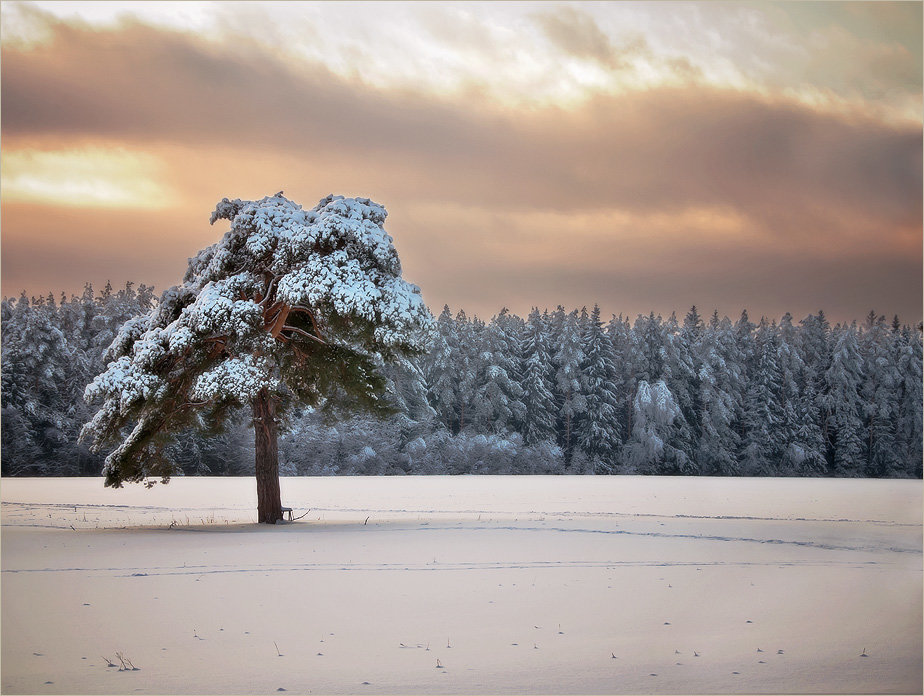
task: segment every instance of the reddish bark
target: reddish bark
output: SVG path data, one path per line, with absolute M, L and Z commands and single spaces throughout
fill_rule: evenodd
M 276 402 L 264 388 L 258 394 L 253 404 L 255 439 L 255 470 L 257 486 L 258 510 L 258 522 L 273 524 L 282 518 L 282 510 L 278 471 L 278 456 L 276 412 Z

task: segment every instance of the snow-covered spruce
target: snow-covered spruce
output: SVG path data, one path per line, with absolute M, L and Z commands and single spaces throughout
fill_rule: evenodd
M 309 211 L 280 194 L 257 201 L 221 200 L 209 220 L 227 219 L 232 224 L 222 240 L 191 258 L 182 284 L 168 289 L 147 315 L 125 322 L 106 354 L 111 363 L 86 388 L 85 399 L 103 404 L 80 434 L 98 450 L 117 444 L 105 463 L 106 485 L 115 487 L 151 476 L 169 477 L 175 470 L 162 451 L 172 435 L 189 426 L 217 427 L 235 404 L 252 406 L 256 431 L 259 521 L 272 522 L 281 518 L 277 469 L 277 423 L 289 405 L 299 403 L 315 407 L 353 406 L 386 413 L 390 401 L 382 397 L 388 381 L 382 371 L 385 363 L 426 350 L 433 335 L 433 321 L 417 287 L 402 280 L 398 255 L 384 227 L 386 210 L 368 199 L 327 196 Z

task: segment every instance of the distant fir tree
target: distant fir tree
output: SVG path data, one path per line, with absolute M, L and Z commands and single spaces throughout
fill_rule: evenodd
M 456 384 L 456 412 L 458 417 L 456 432 L 462 432 L 471 425 L 479 357 L 477 348 L 479 335 L 482 325 L 479 319 L 469 320 L 464 310 L 460 309 L 456 316 L 455 324 L 456 347 L 454 364 L 455 372 L 454 377 Z
M 619 424 L 618 435 L 620 442 L 624 444 L 628 439 L 631 431 L 632 403 L 637 386 L 631 361 L 631 328 L 628 321 L 621 316 L 612 316 L 607 326 L 607 334 L 610 344 L 616 376 L 616 392 L 619 397 L 619 403 L 617 409 L 617 415 Z
M 553 439 L 555 435 L 555 407 L 550 382 L 551 364 L 549 353 L 547 327 L 537 307 L 533 309 L 529 315 L 523 345 L 524 374 L 523 379 L 523 401 L 525 408 L 525 418 L 523 426 L 523 439 L 528 444 L 535 444 Z
M 689 328 L 681 329 L 673 312 L 665 326 L 664 347 L 664 374 L 665 380 L 681 412 L 674 424 L 672 446 L 684 453 L 686 464 L 682 473 L 695 473 L 694 452 L 700 418 L 699 388 L 695 354 L 700 320 L 694 306 L 688 318 L 691 322 Z
M 807 315 L 800 323 L 800 330 L 797 342 L 799 354 L 805 367 L 803 375 L 803 394 L 813 393 L 817 401 L 814 407 L 804 403 L 801 411 L 806 414 L 816 407 L 819 415 L 817 421 L 822 431 L 822 437 L 825 443 L 825 454 L 826 468 L 828 468 L 828 456 L 827 449 L 828 435 L 827 431 L 828 423 L 824 415 L 826 408 L 824 401 L 825 387 L 825 374 L 830 366 L 832 346 L 831 341 L 831 327 L 823 311 L 819 311 L 816 315 Z
M 646 317 L 639 314 L 634 325 L 632 335 L 632 342 L 633 364 L 636 381 L 645 381 L 650 384 L 662 378 L 665 373 L 665 364 L 666 352 L 665 348 L 666 336 L 662 318 L 651 313 Z
M 703 409 L 701 394 L 700 376 L 703 364 L 701 352 L 705 333 L 705 324 L 694 304 L 685 317 L 674 344 L 677 349 L 672 362 L 679 366 L 671 370 L 673 379 L 677 385 L 675 392 L 678 396 L 678 402 L 690 429 L 689 438 L 691 444 L 688 453 L 693 460 L 692 444 L 700 439 L 702 430 L 701 417 Z
M 472 420 L 475 428 L 480 432 L 502 434 L 515 430 L 526 418 L 526 408 L 522 401 L 523 391 L 519 383 L 522 378 L 521 355 L 522 321 L 514 317 L 504 308 L 491 322 L 482 333 L 473 400 Z
M 897 387 L 898 410 L 896 417 L 896 446 L 904 475 L 922 478 L 922 442 L 924 442 L 924 428 L 922 428 L 922 389 L 922 336 L 920 330 L 904 327 L 900 333 L 895 334 L 895 360 L 900 376 Z
M 687 467 L 686 454 L 669 444 L 673 437 L 672 429 L 675 421 L 680 415 L 680 410 L 664 380 L 659 380 L 650 385 L 646 380 L 640 380 L 633 404 L 634 413 L 632 434 L 624 450 L 624 461 L 629 472 L 636 472 L 642 474 L 675 474 Z
M 899 385 L 900 375 L 894 360 L 893 334 L 882 315 L 877 317 L 872 310 L 867 317 L 865 327 L 860 339 L 860 351 L 863 358 L 863 378 L 861 390 L 864 420 L 868 425 L 864 444 L 865 460 L 865 475 L 880 477 L 895 476 L 902 468 L 896 445 L 896 426 L 899 419 Z
M 763 317 L 753 341 L 753 363 L 748 386 L 744 415 L 744 437 L 742 443 L 742 471 L 745 475 L 756 476 L 776 475 L 777 465 L 782 456 L 782 444 L 780 439 L 783 410 L 782 374 L 778 360 L 779 339 L 775 324 L 769 324 Z
M 557 397 L 559 443 L 565 453 L 566 461 L 570 461 L 574 443 L 574 432 L 577 420 L 586 410 L 586 402 L 581 386 L 584 353 L 582 347 L 582 338 L 579 328 L 579 316 L 577 310 L 567 314 L 560 305 L 552 316 L 553 326 L 557 327 L 554 336 L 557 349 L 552 360 L 555 369 L 554 390 Z
M 58 308 L 52 295 L 30 299 L 23 293 L 14 307 L 10 305 L 8 319 L 4 322 L 2 334 L 2 407 L 3 411 L 2 468 L 5 475 L 77 475 L 89 457 L 87 450 L 76 443 L 76 434 L 87 411 L 81 407 L 79 396 L 89 376 L 86 370 L 86 361 L 75 346 L 70 343 L 59 326 Z
M 798 446 L 800 447 L 799 456 L 795 461 L 798 467 L 793 473 L 794 475 L 817 476 L 823 475 L 828 471 L 826 455 L 827 447 L 823 431 L 820 402 L 807 368 L 803 372 L 802 382 L 804 386 L 798 408 L 800 423 L 796 434 Z
M 600 316 L 599 306 L 595 304 L 581 339 L 581 350 L 583 357 L 580 385 L 585 411 L 578 424 L 578 440 L 580 448 L 593 465 L 595 473 L 611 473 L 615 470 L 622 443 L 619 439 L 619 396 L 616 390 L 617 376 L 611 353 L 611 344 L 607 339 Z
M 457 431 L 458 415 L 457 411 L 458 397 L 456 387 L 458 371 L 457 362 L 459 353 L 458 338 L 449 305 L 445 305 L 436 322 L 436 335 L 429 354 L 424 360 L 424 369 L 427 383 L 429 400 L 440 421 L 449 430 Z
M 701 434 L 697 444 L 696 458 L 700 472 L 709 475 L 734 475 L 739 473 L 738 452 L 741 437 L 735 428 L 736 415 L 742 407 L 744 384 L 743 368 L 731 324 L 727 317 L 720 321 L 716 311 L 704 331 L 699 350 L 701 365 L 699 372 L 700 400 L 702 407 L 700 416 Z
M 863 378 L 862 365 L 857 338 L 857 330 L 855 325 L 836 328 L 834 332 L 835 340 L 830 366 L 825 374 L 824 410 L 829 457 L 835 476 L 860 476 L 863 472 L 863 452 L 864 430 L 862 417 L 863 407 L 860 391 Z
M 808 414 L 800 410 L 804 397 L 806 367 L 797 347 L 797 334 L 792 322 L 792 317 L 788 312 L 780 319 L 777 361 L 780 371 L 781 418 L 778 431 L 780 456 L 778 470 L 780 475 L 817 475 L 824 471 L 821 432 L 817 425 L 817 409 L 810 424 L 805 421 Z M 813 426 L 812 430 L 807 429 L 809 425 Z

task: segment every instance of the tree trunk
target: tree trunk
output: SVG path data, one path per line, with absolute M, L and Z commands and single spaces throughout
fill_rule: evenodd
M 255 439 L 255 469 L 258 503 L 258 522 L 273 524 L 282 518 L 280 489 L 279 485 L 278 466 L 277 427 L 275 418 L 276 412 L 276 402 L 264 388 L 258 394 L 253 404 Z

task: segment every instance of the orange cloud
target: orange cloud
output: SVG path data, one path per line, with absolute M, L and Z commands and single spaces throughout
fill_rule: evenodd
M 102 162 L 120 147 L 143 164 L 139 167 L 100 166 L 99 177 L 135 194 L 149 185 L 172 195 L 170 207 L 137 215 L 125 210 L 65 211 L 54 203 L 28 205 L 22 186 L 3 192 L 3 292 L 13 294 L 22 286 L 79 288 L 84 280 L 104 281 L 114 269 L 129 279 L 163 286 L 180 280 L 187 257 L 221 234 L 204 223 L 215 202 L 224 196 L 254 198 L 282 190 L 308 207 L 328 192 L 367 196 L 384 203 L 408 279 L 423 286 L 426 301 L 492 313 L 505 304 L 522 312 L 531 304 L 602 304 L 617 312 L 680 309 L 691 303 L 772 314 L 816 310 L 861 317 L 870 307 L 914 317 L 921 315 L 921 124 L 882 122 L 862 113 L 836 113 L 741 91 L 680 87 L 597 97 L 578 107 L 513 110 L 469 94 L 465 99 L 369 88 L 316 67 L 297 67 L 253 46 L 238 49 L 136 24 L 103 32 L 60 25 L 49 43 L 29 49 L 4 45 L 0 81 L 4 156 L 12 156 L 19 181 L 38 178 L 49 191 L 63 186 L 53 166 L 28 166 L 27 151 L 68 153 L 84 147 Z
M 175 204 L 175 197 L 164 180 L 163 166 L 156 157 L 146 153 L 128 152 L 124 148 L 85 147 L 60 150 L 53 149 L 7 148 L 0 164 L 3 182 L 2 199 L 5 204 L 20 202 L 45 202 L 57 205 L 89 207 L 112 207 L 144 210 L 165 208 Z

